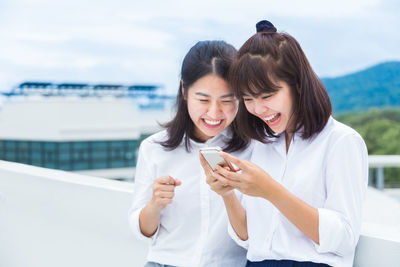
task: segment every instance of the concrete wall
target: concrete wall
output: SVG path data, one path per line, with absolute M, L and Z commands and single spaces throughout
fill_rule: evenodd
M 355 256 L 354 267 L 392 267 L 400 265 L 400 240 L 395 241 L 390 239 L 375 237 L 366 234 L 362 234 L 358 243 Z
M 135 240 L 129 229 L 127 216 L 131 201 L 133 184 L 45 169 L 19 164 L 0 161 L 0 267 L 69 267 L 73 266 L 92 267 L 108 267 L 113 266 L 124 267 L 144 266 L 147 245 Z
M 0 161 L 0 267 L 11 267 L 97 267 L 124 266 L 137 267 L 144 265 L 147 244 L 135 240 L 129 229 L 127 218 L 134 184 L 35 167 L 14 163 Z M 385 196 L 376 190 L 368 189 L 362 233 L 357 249 L 354 267 L 398 266 L 400 262 L 400 203 Z

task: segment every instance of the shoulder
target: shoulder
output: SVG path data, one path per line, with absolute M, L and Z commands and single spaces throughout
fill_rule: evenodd
M 158 145 L 160 144 L 158 143 L 164 141 L 167 139 L 168 135 L 166 130 L 162 130 L 162 131 L 155 133 L 149 136 L 142 141 L 142 144 L 147 146 Z
M 364 141 L 360 134 L 352 128 L 338 121 L 331 117 L 323 130 L 317 138 L 322 138 L 324 141 L 329 143 L 329 147 L 333 148 L 338 146 L 350 149 L 353 146 L 357 146 L 358 148 L 367 149 Z
M 255 140 L 250 140 L 246 147 L 245 147 L 242 149 L 231 153 L 234 155 L 234 156 L 244 160 L 250 160 L 251 157 L 255 146 L 256 142 L 259 142 Z
M 353 137 L 357 139 L 361 139 L 362 141 L 362 138 L 359 133 L 352 128 L 338 121 L 331 117 L 328 122 L 323 131 L 323 133 L 326 129 L 326 132 L 331 139 L 337 140 L 343 138 L 352 136 Z
M 140 145 L 139 152 L 139 153 L 143 153 L 150 154 L 156 152 L 160 152 L 164 151 L 164 150 L 163 146 L 159 143 L 164 141 L 167 139 L 168 135 L 166 129 L 162 131 L 158 132 L 149 136 L 143 140 L 142 141 Z

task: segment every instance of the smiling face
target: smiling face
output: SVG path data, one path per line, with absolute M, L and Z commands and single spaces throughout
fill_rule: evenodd
M 289 127 L 293 127 L 293 123 L 294 119 L 292 115 L 293 113 L 293 99 L 290 87 L 286 82 L 280 81 L 275 84 L 280 87 L 277 92 L 271 93 L 262 93 L 256 97 L 251 95 L 247 93 L 243 95 L 243 99 L 247 110 L 252 114 L 258 117 L 264 121 L 274 133 L 279 134 L 285 132 Z
M 192 86 L 187 89 L 187 104 L 189 115 L 195 126 L 194 135 L 200 140 L 204 142 L 222 132 L 225 128 L 229 126 L 234 119 L 238 110 L 238 101 L 235 97 L 232 90 L 226 81 L 215 75 L 207 75 L 197 80 Z

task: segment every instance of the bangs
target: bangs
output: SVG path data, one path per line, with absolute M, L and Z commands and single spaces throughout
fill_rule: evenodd
M 238 121 L 238 126 L 241 136 L 247 136 L 262 142 L 267 138 L 274 137 L 274 134 L 267 124 L 259 118 L 253 115 L 247 110 L 243 98 L 244 94 L 254 97 L 258 97 L 263 94 L 272 94 L 280 90 L 279 82 L 285 82 L 290 88 L 293 100 L 292 106 L 294 117 L 294 128 L 289 130 L 296 132 L 301 132 L 302 139 L 307 139 L 322 131 L 331 115 L 332 111 L 331 103 L 327 92 L 324 86 L 312 69 L 305 55 L 297 41 L 288 34 L 273 32 L 263 32 L 255 34 L 244 43 L 237 53 L 229 73 L 229 82 L 234 91 L 236 96 L 241 100 L 239 103 L 239 110 L 237 115 Z
M 277 84 L 278 79 L 271 73 L 277 73 L 277 69 L 278 67 L 272 58 L 268 57 L 263 57 L 259 55 L 252 55 L 247 53 L 233 63 L 230 74 L 230 79 L 231 85 L 235 92 L 236 96 L 241 98 L 244 94 L 248 94 L 254 97 L 257 97 L 264 93 L 273 93 L 279 90 L 280 87 Z

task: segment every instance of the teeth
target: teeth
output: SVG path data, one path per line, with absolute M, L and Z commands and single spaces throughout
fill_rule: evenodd
M 218 120 L 216 121 L 204 119 L 205 122 L 210 125 L 216 125 L 220 124 L 221 120 Z
M 274 115 L 271 115 L 267 117 L 266 117 L 263 119 L 268 121 L 274 118 L 277 114 L 272 114 Z

